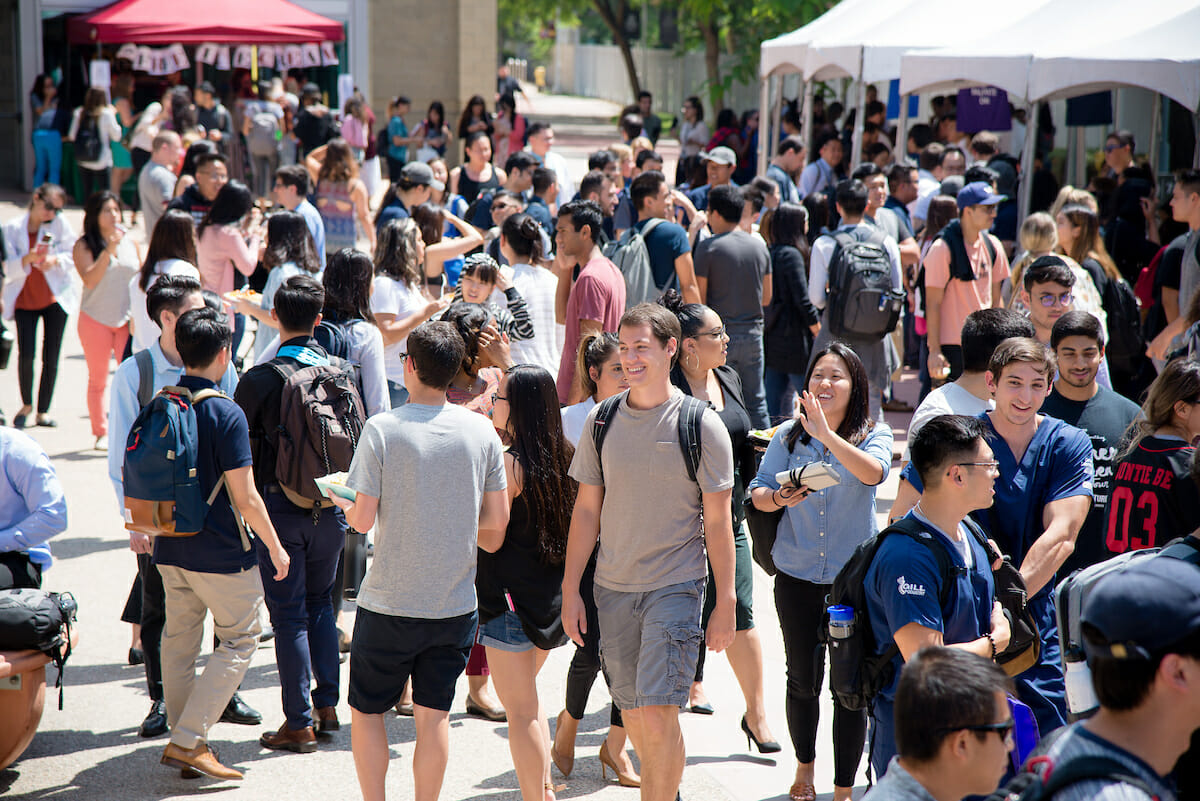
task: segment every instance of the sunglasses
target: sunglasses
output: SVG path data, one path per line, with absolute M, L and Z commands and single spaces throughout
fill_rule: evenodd
M 42 200 L 42 204 L 47 211 L 51 212 L 56 215 L 60 214 L 63 210 L 64 207 L 51 204 L 48 200 Z
M 1011 718 L 1006 721 L 995 723 L 943 728 L 941 731 L 947 733 L 955 731 L 964 730 L 976 732 L 995 732 L 1000 736 L 1001 740 L 1007 743 L 1011 740 L 1015 726 L 1015 720 Z

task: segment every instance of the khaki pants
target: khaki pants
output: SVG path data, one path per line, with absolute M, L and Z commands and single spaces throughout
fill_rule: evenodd
M 162 664 L 164 692 L 171 732 L 171 743 L 189 750 L 206 740 L 208 730 L 218 719 L 243 678 L 256 649 L 261 629 L 259 614 L 263 599 L 263 588 L 257 567 L 234 574 L 203 573 L 160 564 L 166 599 L 166 624 L 162 638 Z M 205 614 L 210 611 L 213 617 L 215 633 L 219 641 L 198 680 L 194 669 L 202 647 Z

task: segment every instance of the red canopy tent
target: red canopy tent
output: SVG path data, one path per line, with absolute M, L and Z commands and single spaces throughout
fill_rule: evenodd
M 227 44 L 297 44 L 324 41 L 341 41 L 345 38 L 342 24 L 283 0 L 206 0 L 202 3 L 181 2 L 177 0 L 121 0 L 96 12 L 71 19 L 68 24 L 68 41 L 78 45 L 128 43 L 146 45 L 197 44 L 208 42 Z

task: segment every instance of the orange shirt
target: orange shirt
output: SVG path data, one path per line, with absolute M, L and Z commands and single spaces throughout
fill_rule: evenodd
M 44 309 L 55 303 L 56 299 L 46 280 L 43 272 L 34 266 L 26 278 L 21 291 L 14 304 L 14 309 L 35 311 Z M 38 232 L 28 234 L 30 253 L 36 247 L 38 240 Z
M 939 238 L 932 244 L 923 262 L 927 288 L 944 287 L 944 293 L 940 309 L 940 345 L 961 345 L 961 328 L 968 315 L 975 311 L 991 307 L 1000 301 L 999 297 L 993 298 L 992 286 L 1010 276 L 1010 268 L 1004 249 L 994 236 L 985 232 L 975 242 L 966 244 L 967 255 L 976 278 L 972 281 L 950 280 L 950 251 L 946 243 Z M 995 264 L 989 264 L 988 254 L 982 236 L 990 236 L 996 252 Z

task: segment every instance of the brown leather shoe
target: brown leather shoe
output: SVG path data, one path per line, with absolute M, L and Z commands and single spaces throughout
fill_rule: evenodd
M 179 768 L 184 771 L 190 769 L 214 778 L 229 780 L 243 780 L 243 773 L 221 764 L 206 743 L 202 742 L 192 749 L 185 749 L 173 743 L 168 743 L 160 760 L 162 764 Z
M 335 707 L 321 707 L 314 710 L 315 719 L 314 722 L 314 727 L 317 737 L 326 736 L 331 732 L 340 730 L 340 725 Z
M 299 730 L 290 730 L 285 722 L 277 731 L 264 733 L 260 738 L 260 744 L 268 749 L 277 750 L 286 750 L 298 753 L 311 753 L 317 751 L 317 742 L 313 727 L 309 726 Z

